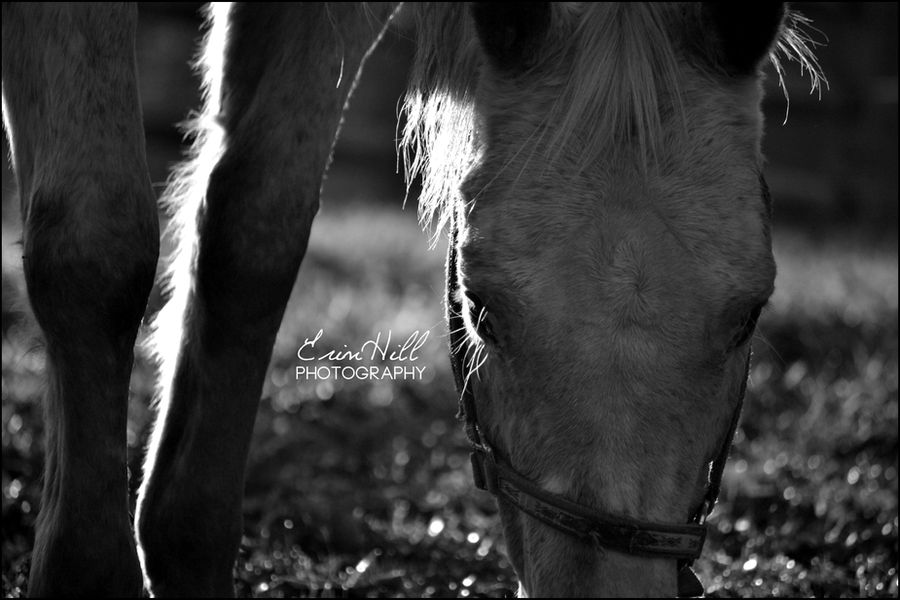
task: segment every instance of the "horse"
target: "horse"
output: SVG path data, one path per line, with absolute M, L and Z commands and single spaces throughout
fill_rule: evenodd
M 160 244 L 157 205 L 148 176 L 133 54 L 137 8 L 122 4 L 3 4 L 3 114 L 22 202 L 24 269 L 31 306 L 47 342 L 45 481 L 30 574 L 31 595 L 174 596 L 233 596 L 232 567 L 240 541 L 244 469 L 255 412 L 271 348 L 304 253 L 342 113 L 364 62 L 399 9 L 415 13 L 417 46 L 402 141 L 409 179 L 422 175 L 422 220 L 449 237 L 446 309 L 462 419 L 472 445 L 475 483 L 496 495 L 509 554 L 524 596 L 666 596 L 703 593 L 689 566 L 702 550 L 705 518 L 713 506 L 744 393 L 755 324 L 773 288 L 775 269 L 770 240 L 771 202 L 762 172 L 761 68 L 795 58 L 817 78 L 820 74 L 799 16 L 781 4 L 533 3 L 211 4 L 202 55 L 203 109 L 193 121 L 193 153 L 174 175 L 162 201 L 172 210 L 177 250 L 168 269 L 169 301 L 152 326 L 160 379 L 156 421 L 149 444 L 134 529 L 129 516 L 126 459 L 126 401 L 136 336 L 156 273 Z

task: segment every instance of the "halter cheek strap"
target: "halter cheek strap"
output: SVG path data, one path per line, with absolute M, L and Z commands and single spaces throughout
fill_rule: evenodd
M 747 375 L 743 380 L 740 396 L 728 433 L 711 467 L 708 487 L 704 499 L 686 524 L 657 523 L 604 512 L 571 501 L 558 494 L 549 492 L 518 472 L 494 450 L 483 434 L 478 424 L 474 393 L 465 383 L 464 366 L 468 345 L 462 313 L 463 308 L 457 298 L 457 226 L 452 224 L 447 262 L 447 316 L 450 333 L 450 358 L 457 389 L 460 394 L 458 418 L 464 422 L 466 434 L 472 446 L 471 461 L 476 487 L 485 490 L 541 522 L 564 533 L 602 547 L 640 556 L 677 559 L 678 563 L 678 597 L 703 596 L 704 588 L 690 567 L 700 555 L 706 538 L 705 522 L 718 497 L 725 464 L 739 420 L 746 387 Z M 747 373 L 750 366 L 748 352 Z

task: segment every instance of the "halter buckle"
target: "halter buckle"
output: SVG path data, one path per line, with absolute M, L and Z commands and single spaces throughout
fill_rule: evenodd
M 495 495 L 498 493 L 499 484 L 492 449 L 485 444 L 474 445 L 473 450 L 470 454 L 474 483 L 478 489 L 487 491 Z
M 698 525 L 705 525 L 709 515 L 712 511 L 714 506 L 712 501 L 707 498 L 703 502 L 697 515 L 695 520 Z

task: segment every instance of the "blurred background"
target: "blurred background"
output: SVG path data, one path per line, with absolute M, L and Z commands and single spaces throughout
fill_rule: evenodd
M 323 204 L 276 346 L 263 394 L 248 472 L 244 538 L 236 572 L 242 596 L 504 596 L 515 591 L 515 577 L 505 559 L 493 499 L 472 489 L 467 444 L 454 417 L 456 406 L 440 303 L 444 287 L 442 243 L 434 251 L 416 221 L 414 191 L 404 208 L 405 188 L 395 153 L 396 114 L 413 52 L 413 32 L 400 21 L 373 54 L 351 104 L 323 193 Z M 765 102 L 767 177 L 775 203 L 774 243 L 779 269 L 776 294 L 759 324 L 749 393 L 707 547 L 697 566 L 711 596 L 897 596 L 897 402 L 898 372 L 897 3 L 848 3 L 793 4 L 814 22 L 818 58 L 830 84 L 818 98 L 795 62 L 785 65 L 791 111 L 770 68 Z M 3 165 L 3 405 L 3 592 L 10 598 L 24 594 L 35 515 L 39 507 L 43 428 L 41 413 L 43 351 L 25 300 L 19 247 L 20 227 L 14 178 Z M 158 192 L 185 148 L 177 124 L 199 105 L 196 79 L 190 68 L 202 20 L 196 3 L 141 3 L 137 49 L 151 176 Z M 398 340 L 417 330 L 430 332 L 421 359 L 427 373 L 422 381 L 297 382 L 294 378 L 297 346 L 323 328 L 327 348 L 357 344 L 389 329 Z M 128 435 L 133 488 L 138 487 L 154 372 L 145 356 L 139 355 L 133 374 Z M 152 316 L 162 302 L 155 290 L 147 313 Z

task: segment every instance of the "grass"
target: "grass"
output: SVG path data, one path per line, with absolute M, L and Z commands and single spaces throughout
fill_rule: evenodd
M 247 596 L 510 596 L 516 588 L 515 576 L 505 558 L 494 500 L 472 488 L 466 440 L 454 418 L 456 408 L 440 305 L 443 288 L 443 250 L 430 251 L 411 214 L 394 209 L 326 207 L 319 219 L 277 342 L 263 392 L 248 469 L 244 535 L 235 573 L 239 594 Z M 897 246 L 871 249 L 857 239 L 816 241 L 790 231 L 777 231 L 778 291 L 760 323 L 749 395 L 705 551 L 697 566 L 709 594 L 715 597 L 866 596 L 897 596 L 897 396 L 898 383 Z M 5 246 L 3 284 L 3 590 L 6 597 L 24 596 L 34 520 L 39 504 L 42 457 L 41 380 L 44 358 L 26 313 L 20 311 L 21 277 Z M 357 344 L 381 331 L 404 337 L 415 330 L 430 331 L 419 361 L 427 370 L 424 382 L 299 382 L 294 379 L 297 346 L 321 328 L 328 348 Z M 147 407 L 153 384 L 150 365 L 140 358 L 133 373 L 129 426 L 130 463 L 135 487 L 150 415 Z

